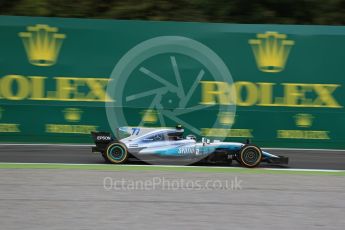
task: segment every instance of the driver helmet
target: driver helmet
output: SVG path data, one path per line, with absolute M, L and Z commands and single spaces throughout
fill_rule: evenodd
M 186 139 L 191 140 L 196 140 L 196 136 L 191 134 L 189 135 L 188 136 L 187 134 Z

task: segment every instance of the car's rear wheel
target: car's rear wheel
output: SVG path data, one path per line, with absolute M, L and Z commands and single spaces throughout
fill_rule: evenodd
M 256 146 L 252 145 L 247 145 L 243 146 L 239 154 L 238 159 L 241 164 L 245 167 L 252 168 L 257 166 L 260 164 L 262 157 L 262 153 L 261 149 Z
M 128 154 L 126 146 L 124 144 L 117 142 L 113 143 L 111 143 L 107 146 L 105 154 L 104 154 L 106 159 L 112 163 L 117 164 L 124 163 L 126 162 L 128 158 Z

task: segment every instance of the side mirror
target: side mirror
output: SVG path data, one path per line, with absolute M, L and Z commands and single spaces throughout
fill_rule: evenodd
M 206 138 L 204 137 L 202 137 L 202 141 L 200 142 L 205 143 L 206 142 Z

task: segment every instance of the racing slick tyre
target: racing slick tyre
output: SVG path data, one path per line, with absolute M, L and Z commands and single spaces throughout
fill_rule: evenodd
M 257 166 L 260 164 L 262 157 L 262 153 L 261 149 L 256 146 L 252 145 L 244 145 L 240 151 L 238 158 L 239 162 L 245 167 L 252 168 Z
M 105 159 L 111 163 L 116 164 L 124 163 L 127 161 L 128 157 L 128 152 L 125 145 L 121 143 L 117 142 L 113 142 L 108 145 L 104 154 Z

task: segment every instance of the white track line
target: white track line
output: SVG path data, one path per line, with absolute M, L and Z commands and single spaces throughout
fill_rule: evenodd
M 301 169 L 295 168 L 297 169 L 293 168 L 261 168 L 265 170 L 278 171 L 298 171 L 315 172 L 345 172 L 345 170 L 340 170 L 324 169 Z M 261 169 L 259 168 L 258 168 L 256 169 Z
M 223 167 L 219 166 L 211 167 L 213 166 L 208 167 L 200 166 L 189 166 L 167 165 L 116 165 L 116 167 L 150 167 L 177 168 L 195 168 L 216 169 L 232 169 L 249 170 L 249 171 L 254 169 L 251 169 L 239 167 Z M 309 169 L 287 168 L 255 168 L 255 170 L 279 171 L 295 171 L 316 172 L 345 172 L 345 170 L 320 169 Z M 7 165 L 5 164 L 12 165 L 61 165 L 80 166 L 104 166 L 108 164 L 90 164 L 68 163 L 22 163 L 0 162 L 0 165 Z

